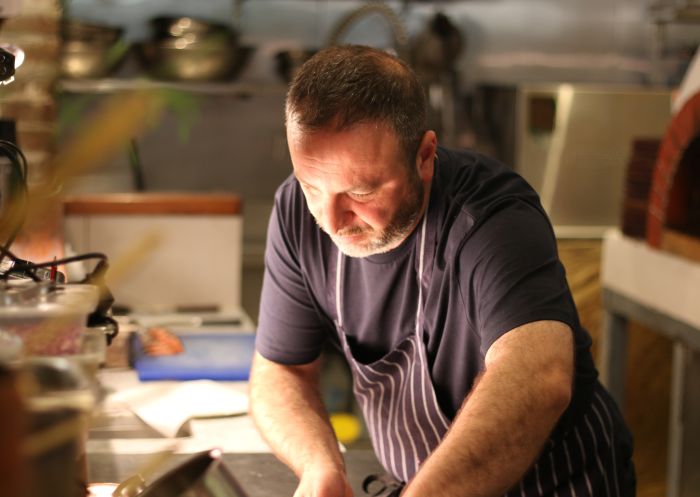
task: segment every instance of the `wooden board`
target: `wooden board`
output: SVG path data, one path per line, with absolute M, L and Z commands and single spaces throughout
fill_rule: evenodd
M 695 237 L 681 232 L 669 229 L 664 229 L 662 237 L 661 248 L 666 251 L 695 261 L 700 263 L 700 238 Z

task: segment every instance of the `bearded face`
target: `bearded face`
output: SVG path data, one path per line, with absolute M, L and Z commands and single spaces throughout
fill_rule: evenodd
M 288 141 L 295 175 L 303 190 L 309 210 L 322 230 L 326 232 L 341 251 L 350 257 L 363 257 L 388 251 L 400 245 L 417 225 L 426 201 L 426 187 L 420 174 L 417 161 L 407 165 L 404 153 L 396 134 L 382 124 L 364 123 L 343 131 L 319 131 L 304 134 L 293 122 L 287 125 Z

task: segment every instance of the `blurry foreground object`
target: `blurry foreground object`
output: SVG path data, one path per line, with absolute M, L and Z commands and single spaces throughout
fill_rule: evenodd
M 87 482 L 87 469 L 84 447 L 88 416 L 94 404 L 94 396 L 80 368 L 64 358 L 45 357 L 0 364 L 0 384 L 3 403 L 2 426 L 13 429 L 12 437 L 3 439 L 3 454 L 15 454 L 2 468 L 3 477 L 0 492 L 3 497 L 76 497 L 84 495 Z
M 214 449 L 208 451 L 195 454 L 166 473 L 148 485 L 142 492 L 138 493 L 138 497 L 170 497 L 191 495 L 201 497 L 246 497 L 247 495 L 228 469 L 222 458 L 221 450 Z
M 2 449 L 0 453 L 0 497 L 24 497 L 27 493 L 23 491 L 26 480 L 26 464 L 22 457 L 22 435 L 26 430 L 26 419 L 22 411 L 22 402 L 16 387 L 14 374 L 4 363 L 4 358 L 8 348 L 14 339 L 0 331 L 0 406 L 0 440 L 2 440 Z
M 0 84 L 5 85 L 12 82 L 17 69 L 21 66 L 24 61 L 24 51 L 20 48 L 16 46 L 4 44 L 0 44 Z
M 61 211 L 61 201 L 57 194 L 68 183 L 76 177 L 100 166 L 108 159 L 123 152 L 133 138 L 155 124 L 165 106 L 173 97 L 173 92 L 152 90 L 134 90 L 136 91 L 118 93 L 106 100 L 96 112 L 83 120 L 76 128 L 72 138 L 60 146 L 58 152 L 49 166 L 49 177 L 40 183 L 31 185 L 26 214 L 28 223 L 37 222 L 45 217 L 46 212 Z
M 27 196 L 27 162 L 23 153 L 12 139 L 0 139 L 0 242 L 6 247 L 10 246 L 18 234 L 25 220 Z M 14 125 L 10 125 L 10 135 L 15 135 Z M 0 256 L 0 262 L 4 259 Z

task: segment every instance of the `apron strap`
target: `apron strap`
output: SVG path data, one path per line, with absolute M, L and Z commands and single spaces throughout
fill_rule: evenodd
M 422 280 L 424 265 L 425 240 L 427 213 L 427 208 L 421 224 L 421 235 L 419 255 L 418 282 L 419 290 L 415 324 L 416 335 L 422 339 L 421 326 L 421 321 L 420 319 L 422 311 L 422 289 L 423 285 Z
M 343 253 L 337 248 L 338 252 L 337 257 L 335 298 L 336 302 L 337 325 L 342 328 L 343 324 L 342 314 L 341 293 L 340 294 L 341 288 L 342 273 L 341 273 L 343 257 Z

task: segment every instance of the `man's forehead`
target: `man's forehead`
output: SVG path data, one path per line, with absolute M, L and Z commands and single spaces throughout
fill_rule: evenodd
M 398 140 L 398 137 L 391 126 L 387 123 L 381 120 L 365 120 L 352 123 L 343 123 L 339 118 L 331 121 L 324 125 L 311 127 L 303 124 L 298 121 L 295 114 L 291 114 L 287 116 L 286 125 L 287 135 L 297 140 L 321 134 L 329 134 L 349 132 L 361 128 L 374 132 L 387 132 L 393 136 Z

